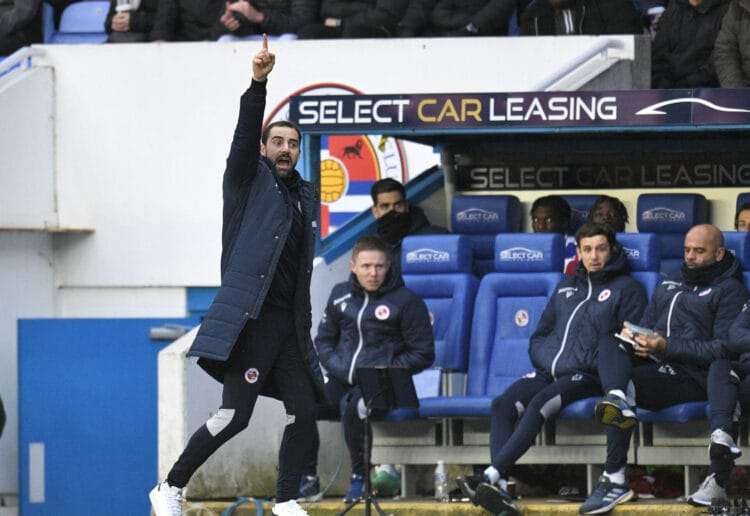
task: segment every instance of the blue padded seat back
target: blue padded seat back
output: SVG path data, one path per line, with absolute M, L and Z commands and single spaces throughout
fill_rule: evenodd
M 495 238 L 495 272 L 547 272 L 562 271 L 565 254 L 565 241 L 563 235 L 550 233 L 508 234 L 498 234 Z
M 637 204 L 637 223 L 638 231 L 642 233 L 656 233 L 661 241 L 662 258 L 660 270 L 667 275 L 672 275 L 678 272 L 683 260 L 683 251 L 684 237 L 688 230 L 694 225 L 708 222 L 709 208 L 708 202 L 702 194 L 674 194 L 643 194 L 639 196 Z
M 471 272 L 471 249 L 467 237 L 460 235 L 424 235 L 405 238 L 402 245 L 402 269 L 405 285 L 423 299 L 429 310 L 435 342 L 436 359 L 432 366 L 447 370 L 466 372 L 468 364 L 468 354 L 471 324 L 475 299 L 479 281 Z
M 510 195 L 456 195 L 452 201 L 451 214 L 451 228 L 454 233 L 469 235 L 470 240 L 473 247 L 473 257 L 476 270 L 481 276 L 493 270 L 494 235 L 507 232 L 516 233 L 521 231 L 522 215 L 522 207 L 518 197 Z
M 746 203 L 750 202 L 750 193 L 740 193 L 742 194 L 738 194 L 736 204 L 736 210 L 739 210 L 740 206 L 741 206 Z
M 723 232 L 724 240 L 724 246 L 726 250 L 733 252 L 735 256 L 739 261 L 744 271 L 750 271 L 750 232 L 725 231 Z
M 647 298 L 651 300 L 651 296 L 663 277 L 660 273 L 661 255 L 661 243 L 657 235 L 650 233 L 617 233 L 617 239 L 623 247 L 627 255 L 631 271 L 631 276 L 642 284 L 646 290 Z
M 533 370 L 528 355 L 529 338 L 534 331 L 548 299 L 562 277 L 561 272 L 507 273 L 498 272 L 486 275 L 481 281 L 477 295 L 473 320 L 467 380 L 467 396 L 494 396 L 500 394 L 509 385 L 523 375 Z
M 69 4 L 62 13 L 59 30 L 60 32 L 83 33 L 100 33 L 104 32 L 104 25 L 109 8 L 109 1 L 87 0 Z
M 599 196 L 597 195 L 588 195 L 582 194 L 580 195 L 563 195 L 561 196 L 569 205 L 571 209 L 570 233 L 574 234 L 580 226 L 582 226 L 587 221 L 590 209 L 594 202 Z

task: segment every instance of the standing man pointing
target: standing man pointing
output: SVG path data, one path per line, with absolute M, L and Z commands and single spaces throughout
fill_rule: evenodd
M 301 179 L 295 167 L 300 154 L 300 132 L 296 126 L 286 121 L 273 122 L 261 133 L 265 105 L 267 77 L 275 65 L 275 54 L 269 53 L 265 35 L 262 50 L 253 57 L 253 80 L 240 100 L 240 112 L 223 179 L 223 227 L 222 232 L 221 285 L 188 355 L 199 357 L 199 365 L 224 385 L 221 405 L 217 413 L 195 432 L 165 480 L 154 488 L 149 496 L 157 516 L 180 516 L 182 500 L 181 491 L 194 473 L 220 446 L 247 426 L 258 395 L 267 395 L 283 400 L 288 420 L 280 447 L 276 503 L 272 510 L 275 515 L 307 515 L 295 500 L 309 440 L 302 430 L 314 424 L 316 402 L 323 399 L 322 378 L 317 355 L 310 339 L 311 311 L 309 292 L 319 201 L 314 185 Z

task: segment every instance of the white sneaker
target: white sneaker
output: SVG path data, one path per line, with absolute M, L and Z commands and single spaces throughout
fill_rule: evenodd
M 176 487 L 169 486 L 167 482 L 165 481 L 156 486 L 148 495 L 156 516 L 182 516 L 182 503 L 184 499 L 181 495 L 181 489 Z
M 696 492 L 690 495 L 687 500 L 689 504 L 697 506 L 711 506 L 714 499 L 726 500 L 727 496 L 726 489 L 718 484 L 715 479 L 715 474 L 712 473 L 706 477 Z
M 272 510 L 272 514 L 280 516 L 309 516 L 309 513 L 300 506 L 296 500 L 288 500 L 290 501 L 275 504 Z

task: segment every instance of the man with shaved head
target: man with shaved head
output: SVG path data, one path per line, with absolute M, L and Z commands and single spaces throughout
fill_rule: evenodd
M 636 423 L 635 406 L 655 410 L 686 402 L 707 400 L 707 379 L 709 367 L 713 361 L 729 357 L 727 342 L 729 329 L 747 299 L 748 293 L 742 282 L 742 269 L 732 253 L 725 250 L 722 232 L 713 225 L 701 224 L 690 229 L 684 238 L 684 262 L 677 276 L 660 282 L 637 328 L 625 323 L 619 334 L 630 341 L 603 341 L 599 348 L 598 372 L 606 396 L 596 405 L 596 416 L 607 428 L 607 458 L 604 471 L 593 493 L 580 508 L 580 514 L 596 514 L 609 511 L 617 504 L 630 500 L 634 494 L 627 484 L 625 469 L 632 430 Z M 704 500 L 719 492 L 714 485 L 706 484 L 690 498 Z M 735 447 L 730 436 L 725 433 L 716 437 L 726 449 Z

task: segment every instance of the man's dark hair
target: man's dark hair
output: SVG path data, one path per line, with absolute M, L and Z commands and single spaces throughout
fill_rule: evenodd
M 588 222 L 592 222 L 593 212 L 601 205 L 607 203 L 611 204 L 620 219 L 626 224 L 629 222 L 629 217 L 627 209 L 623 203 L 618 198 L 606 195 L 600 195 L 594 202 L 589 210 L 587 218 Z
M 377 205 L 377 198 L 379 194 L 397 191 L 401 193 L 403 198 L 406 199 L 406 193 L 403 184 L 391 178 L 384 178 L 373 183 L 370 191 L 373 205 Z
M 379 237 L 372 235 L 368 236 L 362 237 L 356 241 L 352 251 L 352 260 L 354 261 L 359 253 L 363 251 L 379 251 L 383 252 L 388 260 L 390 260 L 389 252 L 387 244 Z
M 301 132 L 298 126 L 291 122 L 286 120 L 279 120 L 271 123 L 266 126 L 262 133 L 261 138 L 262 145 L 266 145 L 271 130 L 276 127 L 287 127 L 292 129 L 297 132 L 298 139 L 301 143 Z
M 576 232 L 575 237 L 577 245 L 580 246 L 580 241 L 584 238 L 588 238 L 599 235 L 605 236 L 611 249 L 614 249 L 616 242 L 616 236 L 613 230 L 609 225 L 587 222 L 580 227 Z
M 736 212 L 734 222 L 735 229 L 737 229 L 739 216 L 741 212 L 746 210 L 750 210 L 750 202 L 744 202 L 739 208 Z
M 540 207 L 548 207 L 559 217 L 570 222 L 571 216 L 571 209 L 568 203 L 561 196 L 555 195 L 548 195 L 536 199 L 533 203 L 530 212 L 533 216 L 535 210 Z

